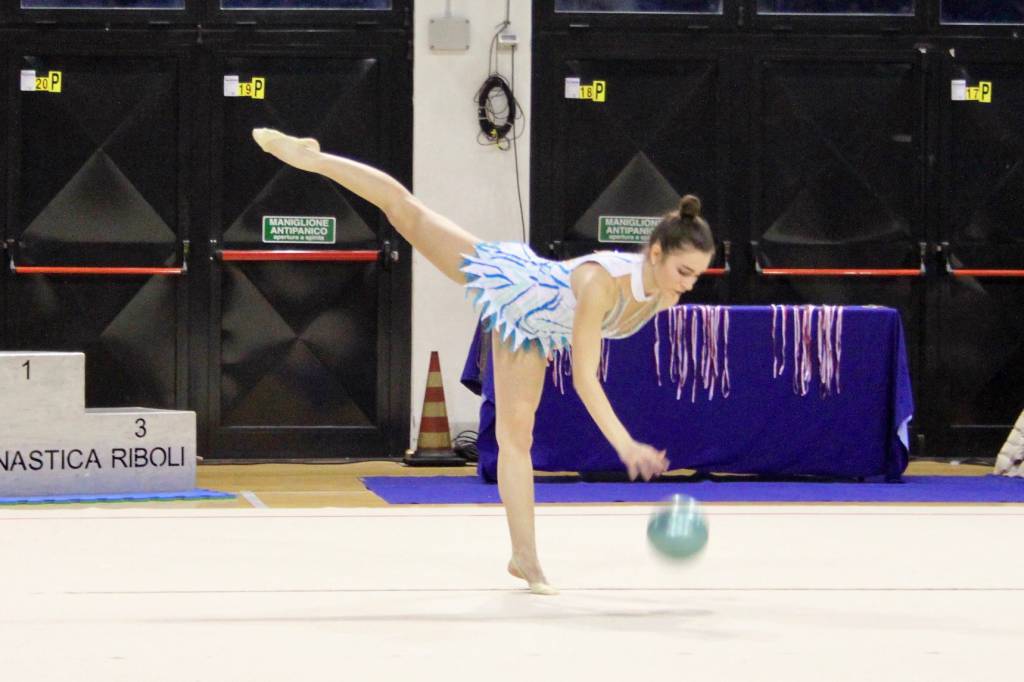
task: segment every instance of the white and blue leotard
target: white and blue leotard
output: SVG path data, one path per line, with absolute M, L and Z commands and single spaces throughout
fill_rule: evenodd
M 586 262 L 599 263 L 613 278 L 629 274 L 632 298 L 646 305 L 623 320 L 629 302 L 623 294 L 602 322 L 602 335 L 606 338 L 622 338 L 635 333 L 658 311 L 659 295 L 646 296 L 642 279 L 642 257 L 640 253 L 598 252 L 562 262 L 549 260 L 536 255 L 527 245 L 516 242 L 483 242 L 476 245 L 476 254 L 465 254 L 461 270 L 467 277 L 466 286 L 486 330 L 494 329 L 513 350 L 534 347 L 543 354 L 570 346 L 576 300 L 570 285 L 570 276 L 575 267 Z

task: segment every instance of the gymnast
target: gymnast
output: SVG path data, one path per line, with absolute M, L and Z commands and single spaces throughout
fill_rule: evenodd
M 634 440 L 615 413 L 598 379 L 602 338 L 623 338 L 636 332 L 658 312 L 676 304 L 708 267 L 714 252 L 714 241 L 697 196 L 683 196 L 677 209 L 661 218 L 642 253 L 597 252 L 560 263 L 539 257 L 525 244 L 514 242 L 484 242 L 450 220 L 428 208 L 395 179 L 381 171 L 352 160 L 322 152 L 316 139 L 291 137 L 273 129 L 257 128 L 253 130 L 253 139 L 266 152 L 295 168 L 323 175 L 378 207 L 401 235 L 447 277 L 468 289 L 485 327 L 492 333 L 499 491 L 505 509 L 511 540 L 511 557 L 506 570 L 514 577 L 525 580 L 533 594 L 558 594 L 544 576 L 536 546 L 534 510 L 534 484 L 531 451 L 535 413 L 540 401 L 547 361 L 553 351 L 572 347 L 573 386 L 590 415 L 617 453 L 631 479 L 651 480 L 669 468 L 665 451 Z

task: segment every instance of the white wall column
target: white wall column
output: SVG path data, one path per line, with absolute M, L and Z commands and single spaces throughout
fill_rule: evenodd
M 488 57 L 492 35 L 506 14 L 506 0 L 415 0 L 413 190 L 422 201 L 485 240 L 522 240 L 514 153 L 478 144 L 478 125 L 475 95 L 488 73 Z M 462 288 L 448 281 L 417 253 L 413 262 L 412 367 L 412 443 L 417 437 L 430 351 L 439 350 L 452 435 L 466 428 L 477 429 L 479 399 L 460 385 L 459 380 L 477 318 Z M 530 109 L 531 37 L 531 2 L 511 0 L 510 30 L 516 32 L 519 41 L 515 54 L 515 97 L 528 115 Z M 429 19 L 444 15 L 449 4 L 452 14 L 470 19 L 470 50 L 445 52 L 431 50 L 428 39 Z M 519 175 L 528 227 L 529 130 L 522 123 L 518 145 Z M 500 72 L 508 79 L 511 74 L 512 51 L 504 47 L 498 51 Z

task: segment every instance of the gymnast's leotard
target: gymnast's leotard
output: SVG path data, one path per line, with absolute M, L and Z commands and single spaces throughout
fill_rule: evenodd
M 465 254 L 461 270 L 467 277 L 466 285 L 486 329 L 495 329 L 502 340 L 514 350 L 534 347 L 543 354 L 570 346 L 576 300 L 570 285 L 570 275 L 575 267 L 586 262 L 599 263 L 613 278 L 629 274 L 632 298 L 646 305 L 624 318 L 629 302 L 621 291 L 614 307 L 602 320 L 602 335 L 606 338 L 623 338 L 637 332 L 658 310 L 659 295 L 646 296 L 642 279 L 642 254 L 602 251 L 561 262 L 540 258 L 527 245 L 516 242 L 483 242 L 476 245 L 476 254 Z

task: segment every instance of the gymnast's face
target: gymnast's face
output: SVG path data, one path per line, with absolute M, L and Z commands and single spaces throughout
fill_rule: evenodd
M 713 254 L 689 248 L 681 248 L 666 252 L 661 248 L 660 244 L 655 244 L 649 250 L 648 257 L 655 286 L 658 290 L 667 295 L 678 297 L 688 292 L 692 289 L 700 275 L 708 269 Z

